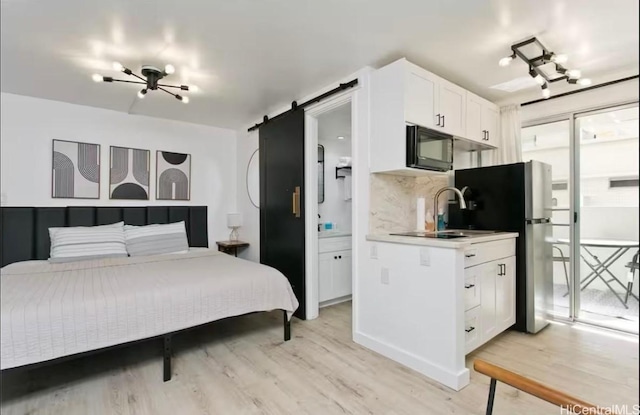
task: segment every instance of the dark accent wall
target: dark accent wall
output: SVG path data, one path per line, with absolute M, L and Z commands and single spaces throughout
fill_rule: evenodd
M 130 225 L 164 224 L 185 221 L 186 229 L 190 247 L 208 247 L 207 214 L 207 206 L 160 206 L 138 207 L 0 207 L 0 267 L 14 262 L 30 260 L 45 260 L 49 258 L 50 244 L 48 228 L 53 227 L 105 225 L 122 221 Z

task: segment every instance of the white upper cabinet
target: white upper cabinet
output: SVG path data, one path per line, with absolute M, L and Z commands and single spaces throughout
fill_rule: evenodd
M 422 126 L 429 128 L 438 128 L 436 119 L 438 84 L 438 78 L 420 68 L 409 68 L 407 75 L 405 89 L 405 122 Z
M 460 87 L 445 80 L 441 79 L 439 85 L 438 104 L 439 102 L 438 112 L 436 116 L 438 122 L 436 128 L 449 134 L 459 137 L 466 137 L 466 97 L 467 91 Z
M 496 105 L 470 92 L 467 92 L 466 99 L 466 139 L 482 144 L 488 147 L 498 147 L 499 127 L 499 110 Z
M 393 172 L 413 175 L 430 173 L 426 171 L 406 167 L 406 125 L 417 125 L 451 134 L 462 143 L 473 143 L 474 149 L 490 149 L 497 146 L 499 119 L 499 113 L 495 105 L 438 76 L 410 62 L 403 58 L 375 71 L 371 79 L 371 123 L 370 164 L 371 172 Z

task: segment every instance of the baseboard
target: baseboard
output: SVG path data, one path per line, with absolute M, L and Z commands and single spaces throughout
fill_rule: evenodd
M 374 338 L 360 332 L 354 332 L 354 341 L 359 344 L 390 359 L 402 364 L 456 391 L 460 390 L 469 384 L 470 371 L 466 368 L 458 372 L 448 370 L 436 364 L 414 354 L 405 351 Z
M 348 295 L 346 296 L 340 297 L 323 302 L 319 303 L 319 308 L 321 308 L 329 306 L 334 305 L 352 300 L 352 295 Z

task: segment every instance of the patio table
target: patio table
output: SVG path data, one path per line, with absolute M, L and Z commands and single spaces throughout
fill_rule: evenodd
M 625 284 L 611 272 L 609 268 L 627 252 L 633 248 L 638 248 L 640 245 L 639 241 L 604 239 L 580 239 L 580 245 L 581 251 L 580 255 L 583 261 L 591 270 L 590 274 L 581 279 L 581 291 L 587 287 L 598 278 L 602 280 L 610 290 L 619 300 L 625 308 L 629 309 L 621 297 L 614 289 L 610 283 L 615 282 L 623 287 L 627 292 L 627 285 Z M 614 250 L 603 262 L 589 249 L 593 248 L 608 248 Z M 557 243 L 569 245 L 569 239 L 557 239 Z M 607 273 L 612 278 L 607 280 L 603 274 Z M 630 292 L 631 296 L 638 300 L 638 296 Z M 588 259 L 594 260 L 595 264 L 591 263 Z

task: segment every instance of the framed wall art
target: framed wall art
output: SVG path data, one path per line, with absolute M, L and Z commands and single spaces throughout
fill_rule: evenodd
M 149 200 L 150 167 L 150 150 L 111 146 L 110 150 L 109 199 L 140 200 Z
M 100 195 L 100 145 L 95 144 L 54 139 L 52 147 L 52 198 L 98 199 Z
M 176 153 L 164 151 L 157 151 L 156 156 L 156 200 L 179 200 L 186 201 L 190 200 L 191 170 L 191 154 Z

